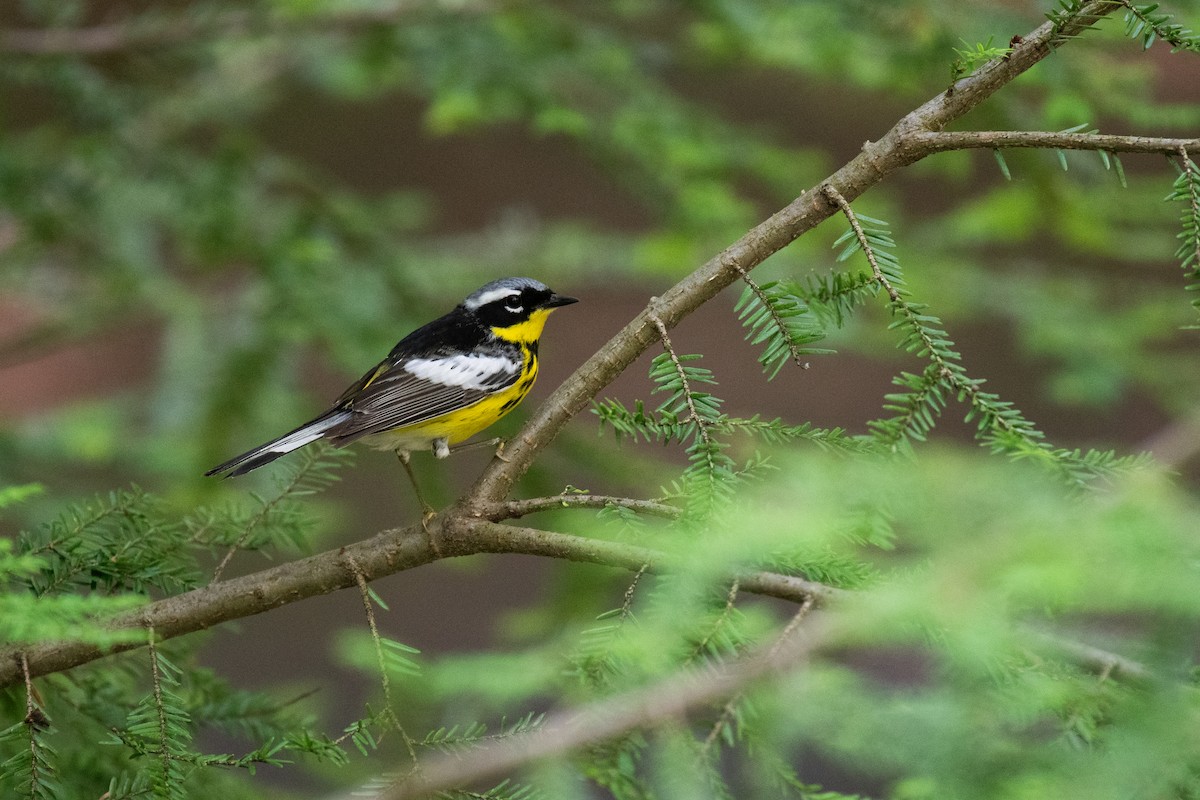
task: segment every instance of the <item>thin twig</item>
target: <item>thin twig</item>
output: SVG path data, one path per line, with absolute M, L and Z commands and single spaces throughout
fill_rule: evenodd
M 240 9 L 205 15 L 195 14 L 142 18 L 81 28 L 31 29 L 0 29 L 0 52 L 28 55 L 100 55 L 130 50 L 182 46 L 201 41 L 269 34 L 283 34 L 308 30 L 323 33 L 398 23 L 415 12 L 428 11 L 459 13 L 490 8 L 490 4 L 465 0 L 448 3 L 395 0 L 391 3 L 311 15 L 255 14 Z
M 37 739 L 35 735 L 36 729 L 42 725 L 42 716 L 35 700 L 36 695 L 29 669 L 27 657 L 22 652 L 19 656 L 26 689 L 26 704 L 27 712 L 24 723 L 29 727 L 30 735 L 30 797 L 36 797 L 40 780 L 38 769 L 38 748 Z
M 170 768 L 171 756 L 168 744 L 169 737 L 168 724 L 165 707 L 155 640 L 155 634 L 153 626 L 148 627 L 147 645 L 151 663 L 152 689 L 159 724 L 160 744 L 164 786 L 169 788 L 171 772 Z
M 873 277 L 885 290 L 893 305 L 900 307 L 904 307 L 903 297 L 883 272 L 878 262 L 873 249 L 857 217 L 846 198 L 831 184 L 826 183 L 823 187 L 823 192 L 841 211 L 847 219 L 864 254 L 872 270 Z
M 1023 635 L 1030 638 L 1040 647 L 1052 650 L 1057 655 L 1099 674 L 1110 676 L 1115 675 L 1141 684 L 1150 680 L 1155 676 L 1146 665 L 1113 652 L 1027 626 L 1022 629 Z
M 973 407 L 977 407 L 980 389 L 978 383 L 965 380 L 960 372 L 952 369 L 931 338 L 924 325 L 920 324 L 917 310 L 910 305 L 881 268 L 871 245 L 855 213 L 844 196 L 832 184 L 825 184 L 823 188 L 826 197 L 838 207 L 849 222 L 860 247 L 871 266 L 873 277 L 884 289 L 889 298 L 893 311 L 901 314 L 914 327 L 940 378 L 948 382 L 963 397 L 969 398 Z M 991 414 L 992 425 L 1027 439 L 1028 434 L 1020 430 L 1009 417 L 999 414 Z
M 709 644 L 732 614 L 737 600 L 740 588 L 740 581 L 735 578 L 730 585 L 724 606 L 719 616 L 702 639 L 696 645 L 691 653 L 685 660 L 685 664 L 691 663 L 697 658 L 702 655 Z
M 1190 205 L 1192 217 L 1200 224 L 1200 194 L 1197 190 L 1198 181 L 1196 173 L 1197 169 L 1195 164 L 1189 156 L 1188 147 L 1181 144 L 1177 151 L 1180 156 L 1188 190 L 1188 200 Z M 1200 277 L 1200 228 L 1194 235 L 1195 248 L 1192 258 L 1193 272 Z M 1200 149 L 1200 141 L 1197 141 L 1192 149 Z
M 1200 47 L 1194 39 L 1187 36 L 1191 31 L 1181 31 L 1182 36 L 1176 35 L 1176 31 L 1172 30 L 1173 26 L 1164 26 L 1147 15 L 1144 10 L 1128 0 L 1117 0 L 1123 7 L 1127 9 L 1128 13 L 1152 30 L 1156 38 L 1171 45 L 1180 50 L 1187 50 L 1193 52 L 1200 52 Z M 1156 9 L 1157 3 L 1148 10 Z
M 556 496 L 513 500 L 495 504 L 486 518 L 495 521 L 517 518 L 534 513 L 565 508 L 603 509 L 612 506 L 625 508 L 643 514 L 671 519 L 678 519 L 684 513 L 678 507 L 655 501 L 610 496 L 583 494 L 564 494 Z
M 1172 155 L 1184 147 L 1194 150 L 1200 148 L 1200 139 L 1195 139 L 1099 134 L 1031 131 L 920 131 L 909 134 L 910 145 L 926 154 L 956 150 L 1022 148 L 1075 150 Z
M 376 655 L 381 681 L 386 715 L 403 740 L 415 770 L 420 769 L 414 741 L 406 732 L 393 708 L 390 685 L 382 643 L 375 617 L 370 591 L 366 576 L 353 557 L 348 557 L 347 560 L 359 589 L 362 602 L 367 619 Z
M 680 557 L 666 551 L 618 542 L 590 538 L 469 518 L 453 520 L 449 530 L 443 530 L 443 547 L 451 547 L 456 554 L 489 552 L 539 555 L 581 562 L 599 564 L 636 571 L 647 565 L 646 570 L 653 574 L 671 572 Z M 728 579 L 738 579 L 741 590 L 800 603 L 811 595 L 819 606 L 844 595 L 846 591 L 795 576 L 763 571 L 734 571 Z
M 633 599 L 637 588 L 642 578 L 649 569 L 649 564 L 647 563 L 641 566 L 635 574 L 630 584 L 624 593 L 622 606 L 619 615 L 619 619 L 623 620 L 627 619 L 631 616 Z
M 794 363 L 801 369 L 809 369 L 810 365 L 803 357 L 801 350 L 792 340 L 788 333 L 788 329 L 784 320 L 778 313 L 774 305 L 759 284 L 750 277 L 749 273 L 738 264 L 733 262 L 733 267 L 741 276 L 743 280 L 756 296 L 771 318 L 776 328 L 783 336 Z
M 34 697 L 34 691 L 27 658 L 23 652 L 18 654 L 20 664 L 26 689 L 27 721 L 32 720 L 35 708 Z
M 727 699 L 719 716 L 701 745 L 699 755 L 701 759 L 706 758 L 712 747 L 725 728 L 729 725 L 736 712 L 737 705 L 744 695 L 739 693 Z M 814 602 L 806 599 L 800 606 L 776 639 L 768 652 L 768 658 L 776 657 L 805 618 L 814 607 Z
M 379 795 L 377 800 L 411 800 L 433 796 L 438 792 L 504 775 L 524 765 L 569 752 L 596 742 L 606 741 L 635 729 L 651 727 L 686 717 L 688 713 L 740 692 L 754 683 L 795 670 L 834 639 L 832 624 L 822 619 L 822 624 L 808 626 L 804 637 L 789 636 L 787 640 L 726 663 L 706 666 L 703 670 L 685 669 L 645 687 L 600 699 L 581 707 L 554 714 L 538 730 L 474 750 L 468 760 L 452 754 L 428 759 L 421 779 L 409 779 Z
M 273 498 L 263 504 L 255 515 L 246 525 L 241 535 L 228 550 L 215 569 L 209 585 L 218 583 L 224 570 L 234 556 L 242 547 L 255 530 L 278 504 L 288 498 L 298 485 L 318 463 L 318 459 L 314 458 L 298 468 Z
M 707 447 L 711 450 L 712 440 L 709 431 L 709 422 L 699 413 L 694 401 L 692 389 L 684 367 L 674 348 L 664 323 L 657 315 L 651 313 L 647 316 L 657 329 L 665 352 L 669 357 L 682 384 L 685 403 L 689 411 L 689 419 L 683 422 L 695 421 L 699 435 Z M 711 466 L 711 451 L 708 459 Z

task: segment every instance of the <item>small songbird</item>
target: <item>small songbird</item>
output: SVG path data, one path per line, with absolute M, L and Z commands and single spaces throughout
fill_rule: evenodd
M 410 451 L 429 449 L 440 459 L 449 455 L 451 448 L 498 421 L 518 404 L 533 386 L 538 370 L 538 344 L 548 315 L 556 308 L 577 302 L 576 298 L 559 295 L 535 279 L 516 277 L 493 281 L 474 292 L 449 313 L 421 327 L 401 340 L 383 360 L 343 393 L 328 411 L 285 435 L 254 448 L 208 471 L 205 475 L 239 476 L 321 438 L 341 446 L 360 440 L 372 447 L 396 451 L 417 487 L 407 458 Z

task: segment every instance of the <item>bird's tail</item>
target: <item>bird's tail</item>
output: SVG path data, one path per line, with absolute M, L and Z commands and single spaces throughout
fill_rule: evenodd
M 352 412 L 344 410 L 335 410 L 321 416 L 274 440 L 261 445 L 229 460 L 206 472 L 206 477 L 223 473 L 225 478 L 243 474 L 269 463 L 288 453 L 323 437 L 327 431 L 348 419 Z

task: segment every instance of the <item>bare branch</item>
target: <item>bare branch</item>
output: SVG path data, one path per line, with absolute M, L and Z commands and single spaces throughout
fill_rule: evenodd
M 439 756 L 426 762 L 422 773 L 378 795 L 378 800 L 414 800 L 442 791 L 504 775 L 524 765 L 569 752 L 637 729 L 679 719 L 696 709 L 705 707 L 741 692 L 756 683 L 802 667 L 816 651 L 832 642 L 832 626 L 825 620 L 812 620 L 803 631 L 793 631 L 770 647 L 762 648 L 743 658 L 721 664 L 708 664 L 701 670 L 684 670 L 649 686 L 612 697 L 603 698 L 578 709 L 564 711 L 551 716 L 537 730 L 471 751 L 469 759 L 454 755 Z
M 568 508 L 603 509 L 612 506 L 624 508 L 643 514 L 671 519 L 675 519 L 682 515 L 682 510 L 674 506 L 654 501 L 610 496 L 583 494 L 565 494 L 556 496 L 514 500 L 496 504 L 488 518 L 494 521 L 517 518 L 533 513 Z
M 468 759 L 456 754 L 437 757 L 424 763 L 421 777 L 414 776 L 377 796 L 376 800 L 415 800 L 449 789 L 503 776 L 528 764 L 567 753 L 635 730 L 677 721 L 693 711 L 725 700 L 718 725 L 729 723 L 726 714 L 732 700 L 760 682 L 802 668 L 817 652 L 837 645 L 838 633 L 834 616 L 812 616 L 813 604 L 805 601 L 773 641 L 736 660 L 680 672 L 647 687 L 595 701 L 581 708 L 552 714 L 536 731 L 499 741 L 471 752 Z M 1151 674 L 1142 664 L 1096 648 L 1029 629 L 1023 631 L 1037 643 L 1107 676 L 1116 673 L 1143 681 Z M 720 730 L 714 727 L 700 746 L 703 758 Z
M 439 537 L 439 545 L 447 554 L 460 555 L 485 552 L 536 555 L 573 561 L 617 567 L 636 572 L 645 567 L 646 571 L 657 574 L 671 571 L 677 567 L 680 558 L 666 551 L 633 545 L 529 528 L 499 524 L 485 520 L 460 517 L 444 522 Z M 733 572 L 729 577 L 738 581 L 742 590 L 799 603 L 812 596 L 818 607 L 847 592 L 796 576 L 760 571 Z
M 1036 646 L 1051 650 L 1058 656 L 1096 673 L 1107 676 L 1117 676 L 1136 682 L 1146 682 L 1155 677 L 1149 667 L 1137 661 L 1097 647 L 1026 626 L 1022 633 L 1031 638 Z
M 993 60 L 902 118 L 881 140 L 864 144 L 861 154 L 766 220 L 658 297 L 565 381 L 508 443 L 503 461 L 492 461 L 463 503 L 468 514 L 479 515 L 482 507 L 506 497 L 514 485 L 566 423 L 590 403 L 595 396 L 659 338 L 652 314 L 668 329 L 768 258 L 835 212 L 821 187 L 832 186 L 851 201 L 889 174 L 930 154 L 915 140 L 918 135 L 941 130 L 1050 54 L 1061 40 L 1086 30 L 1096 19 L 1121 7 L 1115 0 L 1098 0 L 1083 5 L 1077 14 L 1060 27 L 1048 21 L 1027 35 L 1005 58 Z
M 1099 134 L 1028 131 L 970 131 L 966 132 L 918 131 L 908 136 L 912 146 L 923 150 L 925 154 L 954 150 L 971 149 L 1038 148 L 1100 151 L 1112 153 L 1146 153 L 1170 155 L 1178 153 L 1180 149 L 1194 150 L 1200 147 L 1200 139 L 1169 138 Z
M 397 23 L 416 12 L 459 12 L 481 10 L 486 4 L 472 0 L 394 0 L 371 8 L 361 7 L 330 13 L 310 14 L 256 14 L 245 10 L 136 17 L 125 21 L 80 28 L 0 30 L 0 52 L 29 55 L 100 55 L 130 50 L 182 46 L 201 40 L 308 30 L 327 32 L 332 29 L 347 30 Z

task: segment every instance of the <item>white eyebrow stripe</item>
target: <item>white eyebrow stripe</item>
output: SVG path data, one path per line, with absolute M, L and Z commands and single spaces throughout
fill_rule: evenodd
M 416 377 L 442 385 L 472 390 L 484 390 L 493 389 L 504 382 L 503 378 L 517 374 L 521 364 L 505 356 L 483 355 L 453 355 L 440 358 L 414 358 L 404 364 L 404 370 Z
M 476 297 L 469 298 L 463 305 L 470 310 L 475 310 L 482 306 L 503 298 L 520 294 L 522 290 L 509 287 L 502 287 L 490 291 Z

